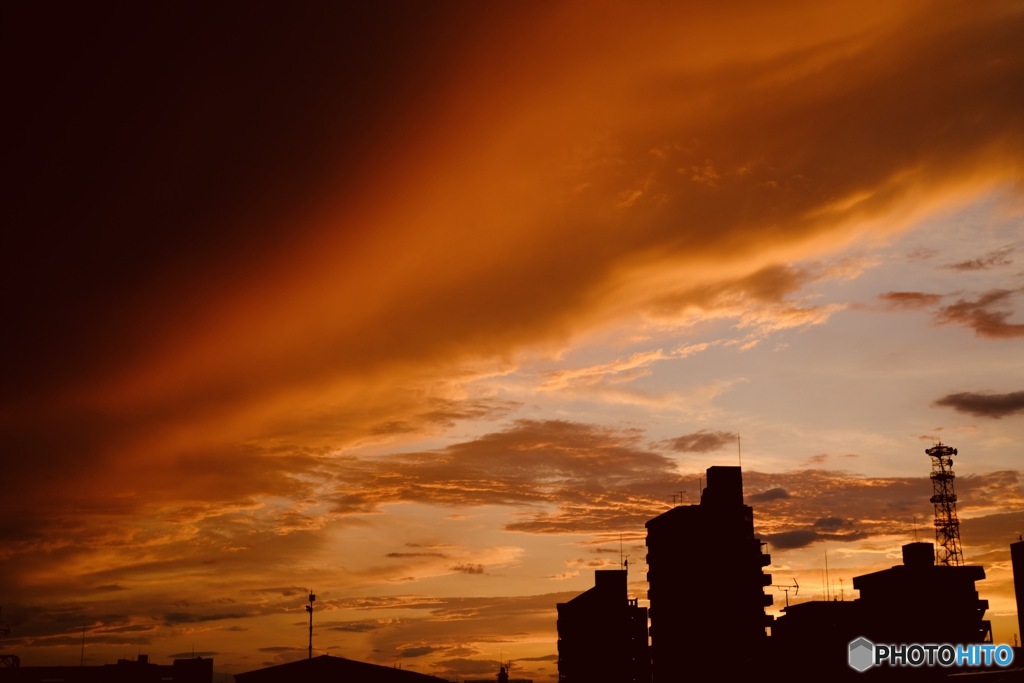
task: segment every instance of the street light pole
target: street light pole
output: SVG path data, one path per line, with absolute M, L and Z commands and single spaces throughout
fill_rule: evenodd
M 310 591 L 309 598 L 309 603 L 305 608 L 309 615 L 309 639 L 308 658 L 312 659 L 313 616 L 313 604 L 316 598 L 312 591 Z

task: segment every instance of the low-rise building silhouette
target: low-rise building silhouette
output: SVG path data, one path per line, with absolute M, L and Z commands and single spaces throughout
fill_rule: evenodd
M 862 635 L 875 642 L 890 643 L 978 643 L 991 641 L 991 625 L 983 617 L 989 602 L 979 598 L 974 582 L 985 579 L 984 567 L 974 565 L 939 565 L 935 563 L 935 550 L 932 543 L 916 542 L 902 546 L 904 564 L 853 578 L 853 585 L 860 593 L 859 603 Z
M 638 606 L 638 600 L 628 598 L 627 583 L 627 570 L 595 570 L 595 586 L 567 602 L 557 604 L 558 660 L 559 681 L 563 683 L 591 683 L 597 681 L 613 681 L 625 683 L 647 683 L 651 680 L 650 657 L 648 642 L 648 609 Z
M 236 683 L 336 683 L 340 681 L 357 681 L 361 683 L 440 683 L 443 679 L 416 672 L 326 655 L 319 656 L 255 670 L 234 675 Z
M 120 659 L 116 664 L 89 666 L 22 666 L 0 669 L 0 681 L 12 681 L 31 683 L 194 683 L 213 683 L 213 659 L 207 658 L 175 659 L 171 665 L 158 665 L 149 661 L 148 655 L 142 654 L 135 660 Z
M 874 643 L 897 644 L 967 644 L 991 641 L 990 623 L 982 617 L 988 606 L 987 600 L 979 599 L 974 583 L 985 578 L 983 567 L 936 565 L 934 545 L 926 542 L 915 542 L 902 546 L 903 564 L 853 578 L 854 588 L 860 591 L 860 597 L 852 601 L 820 600 L 788 605 L 772 627 L 772 639 L 776 656 L 798 669 L 817 672 L 848 673 L 847 658 L 849 643 L 863 636 Z

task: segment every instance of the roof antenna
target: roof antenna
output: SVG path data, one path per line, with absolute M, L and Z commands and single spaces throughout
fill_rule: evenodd
M 739 431 L 737 433 L 737 437 L 738 459 L 738 463 L 741 468 L 742 466 L 741 438 Z

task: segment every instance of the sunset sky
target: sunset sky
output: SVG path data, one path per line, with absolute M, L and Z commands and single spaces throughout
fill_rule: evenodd
M 1024 526 L 1024 4 L 1014 0 L 983 2 L 410 2 L 186 6 L 176 3 L 113 8 L 37 3 L 3 9 L 7 191 L 4 239 L 0 621 L 11 628 L 0 647 L 30 665 L 79 663 L 101 664 L 147 652 L 157 664 L 194 652 L 214 658 L 216 671 L 236 673 L 307 656 L 306 593 L 316 592 L 314 651 L 454 677 L 494 675 L 500 660 L 514 660 L 514 675 L 556 680 L 555 606 L 593 585 L 593 572 L 629 556 L 630 590 L 646 604 L 644 522 L 678 502 L 694 503 L 706 467 L 742 463 L 746 500 L 771 554 L 776 614 L 786 599 L 779 586 L 799 581 L 797 600 L 822 598 L 826 555 L 832 591 L 852 600 L 852 577 L 899 563 L 900 544 L 934 538 L 927 447 L 940 440 L 954 447 L 965 559 L 987 571 L 979 587 L 999 642 L 1012 642 L 1016 630 L 1008 547 Z

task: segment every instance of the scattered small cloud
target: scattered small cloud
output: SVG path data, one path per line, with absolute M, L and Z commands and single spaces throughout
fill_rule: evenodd
M 754 503 L 762 503 L 775 500 L 783 500 L 792 497 L 784 488 L 776 487 L 754 494 L 747 496 L 747 501 Z
M 828 532 L 824 533 L 815 528 L 811 529 L 800 529 L 772 534 L 765 537 L 766 541 L 777 550 L 786 550 L 806 547 L 817 541 L 831 541 L 850 542 L 865 539 L 869 534 L 859 532 L 841 533 Z
M 558 580 L 563 580 L 576 577 L 580 575 L 579 570 L 574 570 L 572 571 L 562 572 L 558 574 L 548 576 L 547 579 Z
M 737 435 L 731 432 L 700 430 L 700 431 L 661 441 L 658 445 L 678 452 L 703 453 L 719 450 L 736 442 Z
M 819 539 L 818 533 L 812 529 L 797 530 L 768 535 L 765 539 L 774 549 L 781 550 L 794 549 L 808 546 Z
M 974 300 L 961 299 L 940 309 L 937 320 L 941 324 L 958 324 L 975 330 L 976 336 L 997 339 L 1004 339 L 1024 337 L 1024 324 L 1008 322 L 1012 312 L 1001 310 L 995 310 L 995 307 L 1008 305 L 1021 290 L 996 289 L 987 292 Z
M 329 630 L 342 632 L 361 633 L 365 633 L 374 631 L 378 629 L 381 625 L 376 621 L 363 620 L 365 621 L 358 621 L 348 622 L 328 627 Z
M 848 524 L 847 520 L 840 517 L 824 517 L 816 520 L 813 525 L 817 529 L 828 531 L 835 531 Z
M 534 657 L 521 657 L 516 659 L 516 661 L 558 661 L 558 654 L 550 654 L 542 656 Z
M 476 564 L 467 563 L 463 564 L 458 564 L 450 567 L 451 571 L 474 575 L 479 575 L 484 573 L 484 566 L 481 564 Z
M 502 663 L 495 660 L 479 660 L 464 658 L 455 658 L 438 661 L 438 665 L 446 669 L 449 674 L 453 673 L 461 676 L 468 675 L 492 675 Z
M 173 624 L 196 623 L 211 621 L 229 620 L 238 620 L 250 616 L 242 613 L 222 613 L 202 615 L 183 613 L 168 613 L 163 616 L 164 622 L 169 625 Z
M 891 291 L 879 295 L 879 299 L 886 303 L 889 308 L 896 309 L 919 309 L 931 307 L 939 303 L 942 299 L 942 295 L 921 292 L 903 291 Z
M 1013 253 L 1014 249 L 1012 246 L 1006 246 L 982 257 L 950 264 L 943 267 L 950 269 L 961 271 L 967 271 L 986 270 L 1002 266 L 1012 265 L 1013 261 L 1009 256 Z
M 908 260 L 913 262 L 918 261 L 926 261 L 936 258 L 940 253 L 937 249 L 922 246 L 913 249 L 906 255 Z
M 1017 413 L 1024 412 L 1024 391 L 1018 391 L 1003 394 L 964 392 L 950 394 L 934 401 L 934 406 L 949 407 L 961 412 L 979 417 L 1000 418 Z

